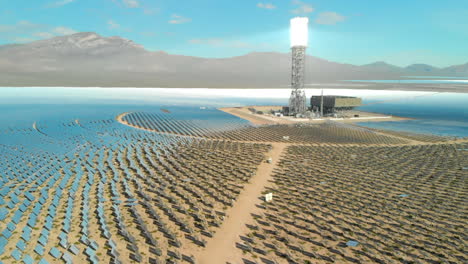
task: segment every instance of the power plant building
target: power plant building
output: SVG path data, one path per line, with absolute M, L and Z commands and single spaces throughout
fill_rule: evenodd
M 362 105 L 362 99 L 357 97 L 339 96 L 312 96 L 310 101 L 312 110 L 321 110 L 322 101 L 323 99 L 323 113 L 326 114 L 334 113 L 336 112 L 350 110 L 354 109 L 354 108 Z

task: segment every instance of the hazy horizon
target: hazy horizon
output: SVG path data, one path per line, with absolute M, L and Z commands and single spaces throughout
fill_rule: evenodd
M 423 63 L 438 67 L 444 67 L 468 63 L 468 52 L 458 43 L 466 43 L 468 39 L 465 29 L 468 22 L 468 4 L 459 1 L 431 2 L 417 0 L 410 3 L 400 0 L 389 3 L 372 3 L 362 0 L 351 3 L 344 1 L 253 1 L 247 0 L 224 3 L 213 1 L 174 3 L 163 1 L 152 2 L 144 0 L 105 0 L 89 2 L 76 0 L 29 1 L 2 2 L 4 7 L 0 14 L 0 45 L 11 43 L 26 43 L 37 40 L 80 32 L 95 32 L 104 36 L 118 36 L 135 41 L 151 51 L 163 51 L 174 54 L 207 58 L 226 58 L 238 56 L 252 52 L 276 52 L 287 53 L 289 49 L 289 39 L 288 35 L 289 19 L 295 16 L 307 16 L 310 20 L 309 29 L 310 33 L 308 54 L 332 61 L 360 65 L 381 61 L 401 67 Z

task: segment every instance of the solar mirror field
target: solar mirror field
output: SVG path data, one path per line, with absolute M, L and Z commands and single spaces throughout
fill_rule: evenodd
M 148 107 L 140 111 L 115 111 L 110 114 L 34 122 L 27 127 L 9 127 L 0 129 L 0 263 L 319 263 L 468 263 L 466 246 L 468 142 L 466 138 L 456 138 L 364 128 L 357 125 L 334 122 L 323 122 L 315 124 L 283 124 L 257 125 L 214 108 L 176 107 Z

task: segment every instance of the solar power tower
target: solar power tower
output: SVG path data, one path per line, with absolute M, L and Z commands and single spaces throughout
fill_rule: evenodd
M 296 17 L 290 20 L 290 38 L 292 54 L 292 61 L 291 84 L 292 89 L 289 104 L 289 109 L 290 115 L 304 114 L 307 110 L 307 101 L 304 88 L 305 62 L 306 54 L 306 50 L 308 43 L 308 17 Z

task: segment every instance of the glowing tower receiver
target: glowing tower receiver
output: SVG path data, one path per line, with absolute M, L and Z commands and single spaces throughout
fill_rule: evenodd
M 296 17 L 290 20 L 290 37 L 291 47 L 300 46 L 307 47 L 308 45 L 308 18 L 306 17 Z
M 290 20 L 290 37 L 292 53 L 292 62 L 291 83 L 292 89 L 289 104 L 289 111 L 291 115 L 303 114 L 307 111 L 307 102 L 305 92 L 303 88 L 304 84 L 305 66 L 305 60 L 306 50 L 308 43 L 308 17 L 297 17 Z

